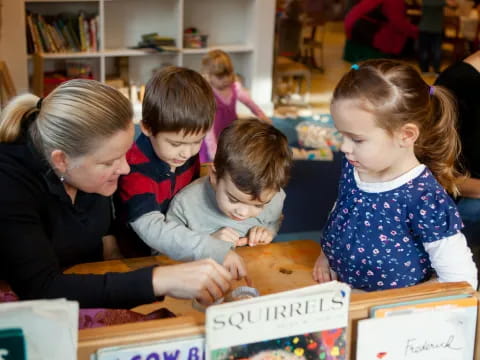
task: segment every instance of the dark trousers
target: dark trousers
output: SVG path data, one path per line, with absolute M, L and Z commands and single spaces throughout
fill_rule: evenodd
M 441 48 L 442 42 L 442 33 L 419 32 L 418 49 L 419 65 L 422 72 L 428 72 L 431 64 L 435 73 L 440 73 L 441 58 L 442 54 Z

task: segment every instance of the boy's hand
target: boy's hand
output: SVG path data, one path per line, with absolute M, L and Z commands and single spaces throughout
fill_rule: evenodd
M 233 243 L 234 243 L 236 247 L 240 237 L 238 233 L 236 231 L 229 227 L 224 227 L 209 235 L 215 238 L 221 240 Z
M 326 282 L 334 280 L 337 280 L 337 276 L 335 272 L 330 268 L 328 260 L 324 253 L 322 251 L 315 263 L 313 271 L 313 279 L 320 283 Z
M 229 272 L 233 279 L 238 280 L 246 278 L 248 282 L 247 274 L 247 270 L 246 265 L 242 257 L 233 251 L 231 250 L 226 255 L 224 260 L 223 265 Z
M 273 233 L 268 229 L 264 227 L 259 226 L 255 226 L 250 229 L 248 233 L 248 245 L 250 246 L 254 246 L 260 244 L 266 244 L 270 243 L 273 239 Z

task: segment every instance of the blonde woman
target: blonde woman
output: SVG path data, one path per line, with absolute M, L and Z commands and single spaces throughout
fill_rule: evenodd
M 0 126 L 0 224 L 2 231 L 0 246 L 0 278 L 8 281 L 13 290 L 21 299 L 52 298 L 62 297 L 79 301 L 81 307 L 129 308 L 141 304 L 153 302 L 166 295 L 182 298 L 196 298 L 205 303 L 212 302 L 222 296 L 229 287 L 230 275 L 224 268 L 211 260 L 202 260 L 185 264 L 141 269 L 125 273 L 111 273 L 103 275 L 87 275 L 63 274 L 63 269 L 79 263 L 97 261 L 118 256 L 114 239 L 110 231 L 112 212 L 110 197 L 116 189 L 119 176 L 130 171 L 124 156 L 133 141 L 132 109 L 127 99 L 114 89 L 93 80 L 72 80 L 61 85 L 44 99 L 28 94 L 14 98 L 2 113 Z

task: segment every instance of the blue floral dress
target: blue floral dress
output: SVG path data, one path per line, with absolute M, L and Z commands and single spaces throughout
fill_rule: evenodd
M 337 273 L 339 280 L 348 283 L 354 288 L 371 291 L 411 286 L 429 279 L 433 272 L 428 254 L 424 248 L 423 243 L 432 242 L 457 234 L 463 225 L 455 204 L 450 197 L 428 169 L 422 165 L 414 169 L 420 175 L 400 177 L 406 179 L 404 183 L 400 183 L 395 188 L 382 191 L 361 190 L 357 185 L 353 166 L 345 160 L 339 186 L 339 193 L 336 204 L 329 217 L 321 242 L 323 250 L 329 261 L 330 267 Z

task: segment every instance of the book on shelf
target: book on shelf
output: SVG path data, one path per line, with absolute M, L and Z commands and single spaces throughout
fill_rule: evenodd
M 80 12 L 78 15 L 74 14 L 63 13 L 56 15 L 45 16 L 41 14 L 27 12 L 26 16 L 27 38 L 27 49 L 28 53 L 52 53 L 98 51 L 99 47 L 98 18 L 97 14 L 91 15 Z
M 370 310 L 371 318 L 359 321 L 358 330 L 356 360 L 374 359 L 391 360 L 397 359 L 412 360 L 473 360 L 477 317 L 477 311 L 478 301 L 476 297 L 468 294 L 460 294 L 378 306 L 374 307 Z
M 275 294 L 222 304 L 207 308 L 206 317 L 206 359 L 216 360 L 239 359 L 316 359 L 343 360 L 347 359 L 347 332 L 350 286 L 334 281 Z

